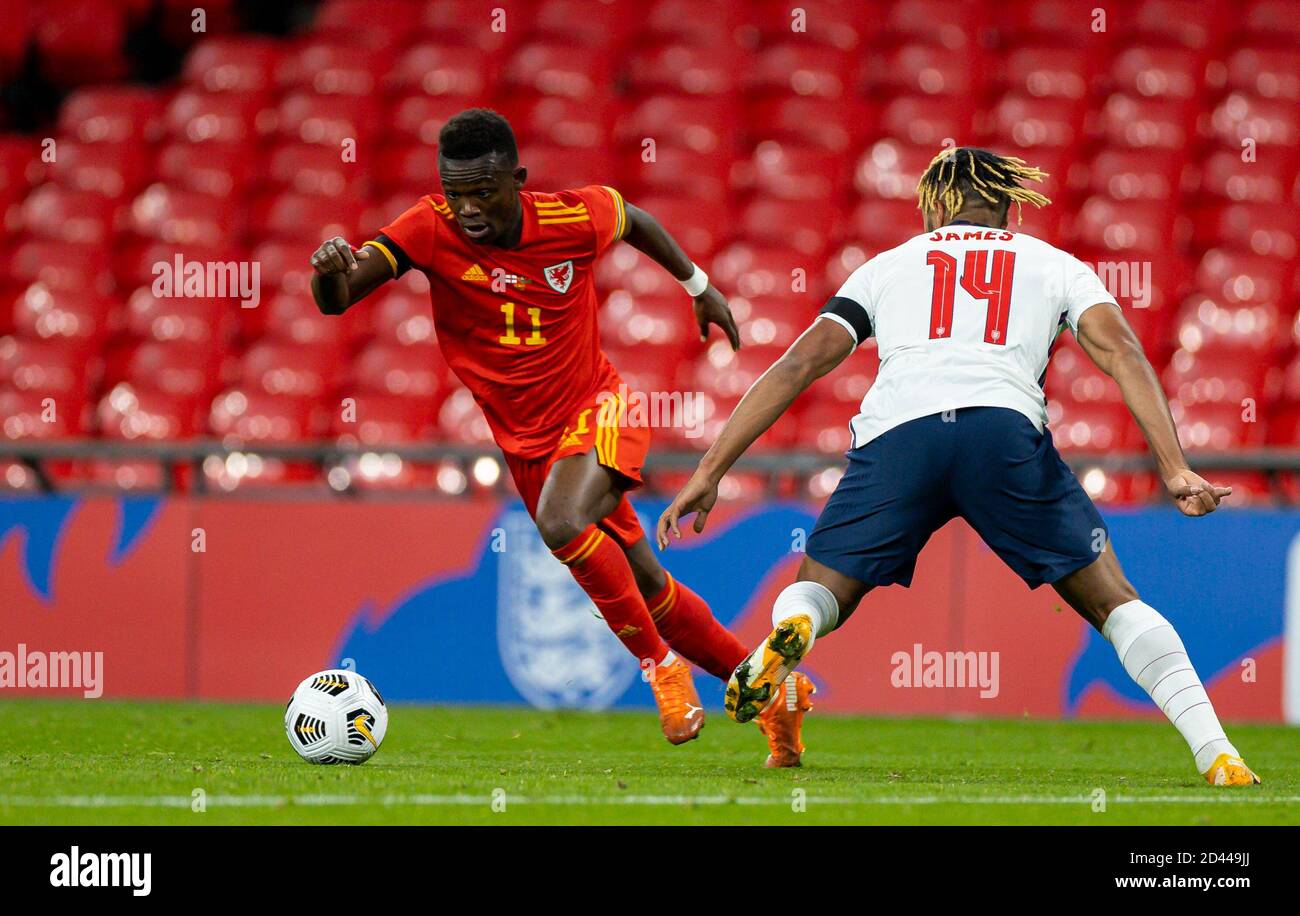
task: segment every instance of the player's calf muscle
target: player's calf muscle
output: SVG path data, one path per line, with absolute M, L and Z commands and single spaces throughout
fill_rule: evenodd
M 1053 587 L 1079 615 L 1100 631 L 1112 611 L 1123 604 L 1138 599 L 1138 593 L 1125 577 L 1112 547 L 1108 545 L 1108 549 L 1089 565 L 1054 582 Z

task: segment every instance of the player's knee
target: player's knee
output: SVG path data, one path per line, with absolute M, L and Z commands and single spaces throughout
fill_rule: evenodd
M 536 518 L 536 525 L 544 543 L 550 550 L 557 550 L 572 542 L 587 525 L 574 513 L 566 511 L 550 511 L 545 507 L 541 507 Z

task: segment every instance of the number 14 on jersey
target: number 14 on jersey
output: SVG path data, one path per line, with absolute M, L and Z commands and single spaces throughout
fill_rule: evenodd
M 1005 250 L 972 250 L 966 252 L 959 281 L 957 259 L 944 251 L 933 250 L 927 253 L 926 263 L 934 269 L 929 338 L 934 339 L 950 338 L 952 333 L 954 303 L 957 282 L 972 298 L 985 300 L 986 305 L 986 322 L 984 342 L 1005 346 L 1016 253 Z

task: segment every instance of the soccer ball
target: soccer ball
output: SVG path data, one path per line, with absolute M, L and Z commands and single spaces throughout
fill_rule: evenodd
M 286 705 L 284 721 L 287 736 L 295 751 L 306 761 L 314 764 L 361 763 L 373 756 L 384 739 L 388 722 L 388 713 L 382 697 L 371 682 L 353 671 L 333 669 L 314 674 L 302 681 Z

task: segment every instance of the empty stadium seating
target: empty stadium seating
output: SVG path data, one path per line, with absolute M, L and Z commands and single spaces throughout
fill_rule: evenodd
M 377 447 L 410 442 L 491 443 L 482 415 L 439 357 L 425 289 L 413 275 L 339 319 L 319 316 L 310 298 L 308 256 L 321 239 L 340 234 L 358 243 L 436 184 L 436 132 L 456 110 L 488 104 L 512 118 L 533 187 L 608 183 L 660 218 L 732 299 L 745 349 L 700 343 L 689 303 L 672 279 L 624 245 L 598 264 L 603 344 L 632 386 L 684 387 L 707 398 L 709 436 L 760 371 L 790 343 L 852 268 L 921 228 L 913 191 L 919 174 L 947 140 L 993 147 L 1047 168 L 1051 208 L 1024 212 L 1021 227 L 1098 264 L 1147 265 L 1152 288 L 1115 290 L 1161 375 L 1188 447 L 1220 450 L 1300 444 L 1300 280 L 1295 269 L 1300 199 L 1300 14 L 1283 0 L 1135 0 L 1099 29 L 1093 12 L 1063 0 L 922 0 L 743 4 L 654 0 L 641 4 L 514 0 L 488 5 L 461 0 L 324 0 L 301 33 L 280 38 L 242 32 L 235 3 L 208 3 L 209 32 L 188 30 L 188 5 L 109 0 L 50 0 L 37 10 L 1 1 L 0 81 L 31 61 L 66 94 L 46 133 L 0 135 L 0 420 L 7 440 L 92 436 L 121 440 L 214 437 L 251 444 L 333 438 Z M 1065 453 L 1140 449 L 1143 444 L 1114 387 L 1065 335 L 1045 383 L 1056 440 Z M 832 455 L 848 445 L 847 419 L 877 371 L 874 348 L 864 346 L 833 379 L 821 380 L 757 448 L 802 448 Z M 255 260 L 261 268 L 260 304 L 248 310 L 232 297 L 156 295 L 155 266 L 179 256 L 197 262 Z M 126 35 L 150 16 L 185 57 L 176 80 L 155 86 L 130 83 Z M 307 479 L 313 468 L 254 457 L 206 465 L 207 482 L 224 488 Z M 391 487 L 440 485 L 436 470 L 375 460 L 336 467 L 345 480 Z M 1100 500 L 1143 500 L 1154 491 L 1150 477 L 1097 471 L 1086 485 Z M 83 476 L 126 487 L 157 482 L 144 464 L 96 462 Z M 1274 491 L 1261 475 L 1241 475 L 1240 488 L 1260 500 Z M 23 465 L 5 463 L 0 486 L 31 487 Z M 665 429 L 659 443 L 694 450 L 709 442 Z M 65 404 L 54 423 L 40 420 L 44 397 Z M 339 402 L 356 397 L 357 422 L 340 419 Z M 730 486 L 739 494 L 758 485 L 740 474 Z

